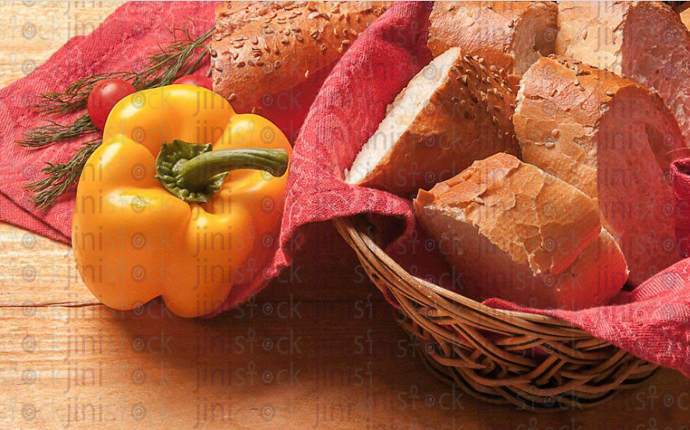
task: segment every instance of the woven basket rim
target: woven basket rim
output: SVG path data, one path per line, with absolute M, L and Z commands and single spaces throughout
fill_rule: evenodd
M 434 294 L 455 302 L 465 307 L 484 314 L 495 315 L 504 319 L 522 319 L 528 322 L 551 326 L 558 329 L 571 331 L 571 335 L 578 334 L 582 336 L 593 337 L 581 328 L 552 316 L 519 311 L 494 308 L 477 301 L 413 275 L 408 272 L 383 250 L 377 244 L 366 232 L 359 228 L 362 224 L 363 216 L 359 215 L 340 217 L 333 220 L 336 225 L 340 224 L 348 233 L 356 231 L 356 235 L 349 234 L 353 240 L 359 241 L 387 266 L 397 274 L 412 281 L 409 283 L 415 287 L 422 286 Z
M 634 388 L 652 376 L 659 367 L 583 330 L 575 325 L 552 316 L 494 308 L 410 274 L 381 249 L 376 242 L 377 234 L 364 214 L 333 219 L 337 230 L 355 252 L 365 271 L 380 290 L 393 296 L 399 311 L 405 318 L 398 323 L 410 337 L 426 341 L 423 348 L 417 345 L 429 369 L 444 381 L 458 386 L 471 396 L 490 403 L 512 404 L 536 412 L 553 410 L 554 403 L 585 408 L 599 404 L 611 398 L 616 392 Z M 536 349 L 537 355 L 522 354 Z

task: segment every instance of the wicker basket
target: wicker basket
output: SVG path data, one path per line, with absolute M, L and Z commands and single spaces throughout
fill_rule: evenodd
M 400 326 L 414 338 L 429 369 L 444 381 L 455 384 L 472 396 L 491 403 L 515 405 L 528 410 L 537 411 L 558 408 L 578 409 L 595 406 L 607 400 L 621 390 L 633 388 L 651 377 L 658 367 L 619 349 L 607 342 L 596 338 L 568 323 L 541 315 L 494 309 L 409 274 L 380 248 L 372 236 L 373 227 L 362 216 L 334 219 L 337 229 L 354 250 L 369 276 L 379 289 L 387 288 L 397 300 L 401 312 L 406 316 Z

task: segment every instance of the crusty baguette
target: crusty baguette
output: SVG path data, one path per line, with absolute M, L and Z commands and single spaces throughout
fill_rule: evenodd
M 603 223 L 619 242 L 631 271 L 630 282 L 637 285 L 660 270 L 679 260 L 681 256 L 675 238 L 673 214 L 674 204 L 672 190 L 666 176 L 674 158 L 686 154 L 684 140 L 677 123 L 656 93 L 628 79 L 563 57 L 539 59 L 522 78 L 514 122 L 524 161 L 535 165 L 577 187 L 598 202 Z
M 283 2 L 225 2 L 218 7 L 216 13 L 216 28 L 211 45 L 212 66 L 214 91 L 231 101 L 235 111 L 261 113 L 262 109 L 281 102 L 289 110 L 296 94 L 290 92 L 311 77 L 323 77 L 354 41 L 372 22 L 386 10 L 391 2 Z
M 406 88 L 396 99 L 378 129 L 361 150 L 346 175 L 348 182 L 382 189 L 405 196 L 413 196 L 419 188 L 427 189 L 442 180 L 450 178 L 465 169 L 474 161 L 502 151 L 517 153 L 517 146 L 510 118 L 514 109 L 514 94 L 492 66 L 485 66 L 482 60 L 464 55 L 460 48 L 451 48 L 435 59 L 414 77 Z
M 465 53 L 482 57 L 490 64 L 504 70 L 509 75 L 522 75 L 539 56 L 553 54 L 557 31 L 557 5 L 551 2 L 492 2 L 471 1 L 467 2 L 436 2 L 430 17 L 430 25 L 428 45 L 435 57 L 451 47 L 461 47 Z
M 560 30 L 556 45 L 556 52 L 563 55 L 624 76 L 656 90 L 661 96 L 674 114 L 686 139 L 690 139 L 690 62 L 690 33 L 676 12 L 661 2 L 574 2 L 560 2 L 558 19 Z
M 578 309 L 605 304 L 621 290 L 628 274 L 625 261 L 619 248 L 609 233 L 602 229 L 595 202 L 576 188 L 508 154 L 498 154 L 474 163 L 460 175 L 437 185 L 429 192 L 421 190 L 414 202 L 415 212 L 423 228 L 435 239 L 444 255 L 455 267 L 467 296 L 479 300 L 497 297 L 530 307 Z

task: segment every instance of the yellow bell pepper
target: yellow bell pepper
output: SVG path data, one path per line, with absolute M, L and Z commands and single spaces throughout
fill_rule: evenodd
M 161 295 L 171 312 L 183 317 L 195 317 L 215 312 L 227 298 L 235 282 L 247 282 L 269 258 L 269 251 L 277 238 L 287 180 L 286 170 L 292 147 L 283 133 L 269 121 L 257 115 L 235 113 L 227 101 L 207 89 L 188 85 L 174 85 L 135 93 L 117 103 L 107 119 L 102 145 L 89 157 L 78 183 L 72 230 L 72 241 L 78 269 L 85 284 L 103 304 L 119 310 L 131 310 Z

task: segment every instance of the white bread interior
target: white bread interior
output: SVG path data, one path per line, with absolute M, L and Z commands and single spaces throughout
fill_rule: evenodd
M 346 171 L 346 183 L 359 183 L 365 179 L 368 174 L 380 165 L 393 148 L 394 144 L 399 141 L 402 135 L 430 102 L 432 96 L 439 88 L 449 73 L 450 68 L 462 54 L 459 48 L 447 51 L 428 65 L 414 77 L 396 100 L 376 131 L 370 138 L 356 157 L 350 169 Z
M 496 68 L 485 63 L 483 59 L 463 54 L 459 48 L 452 48 L 436 58 L 413 78 L 392 104 L 385 118 L 354 160 L 350 169 L 345 172 L 346 182 L 385 190 L 408 197 L 414 196 L 418 189 L 428 189 L 438 182 L 456 175 L 466 168 L 474 161 L 501 152 L 516 154 L 518 150 L 511 119 L 515 104 L 515 95 Z

